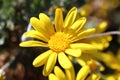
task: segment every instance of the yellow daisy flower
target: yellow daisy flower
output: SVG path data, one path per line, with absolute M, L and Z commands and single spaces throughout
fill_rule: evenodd
M 120 48 L 115 56 L 112 52 L 103 53 L 102 55 L 104 59 L 105 58 L 107 59 L 103 60 L 102 60 L 106 65 L 112 69 L 114 69 L 114 73 L 110 74 L 106 74 L 106 76 L 105 74 L 106 80 L 120 80 Z
M 109 10 L 111 10 L 118 7 L 120 5 L 119 0 L 104 0 L 100 2 L 99 2 L 95 0 L 88 0 L 80 9 L 80 16 L 91 16 L 91 15 L 93 12 L 95 17 L 96 16 L 102 18 L 107 17 Z M 97 5 L 94 5 L 95 4 Z M 97 9 L 97 10 L 96 11 L 96 9 Z
M 100 74 L 92 72 L 91 74 L 90 72 L 96 69 L 97 67 L 98 69 L 98 66 L 94 60 L 91 60 L 87 62 L 89 63 L 81 67 L 76 76 L 73 65 L 70 69 L 65 69 L 65 71 L 64 71 L 57 66 L 55 66 L 54 71 L 54 73 L 50 73 L 49 78 L 48 76 L 49 80 L 99 80 L 100 78 Z
M 89 50 L 93 49 L 97 49 L 95 47 L 89 44 L 85 43 L 77 43 L 77 41 L 84 38 L 89 35 L 94 33 L 95 31 L 95 29 L 93 28 L 85 30 L 83 28 L 84 23 L 85 25 L 86 19 L 87 18 L 80 18 L 76 20 L 77 8 L 75 7 L 73 7 L 68 13 L 64 20 L 63 21 L 63 16 L 62 9 L 58 8 L 56 9 L 55 14 L 54 24 L 52 24 L 52 22 L 48 16 L 43 13 L 40 13 L 39 15 L 39 19 L 32 17 L 30 20 L 30 22 L 34 29 L 30 31 L 25 33 L 24 35 L 28 37 L 32 37 L 37 39 L 39 40 L 31 40 L 20 43 L 20 46 L 23 47 L 36 47 L 38 46 L 43 47 L 47 47 L 51 50 L 49 50 L 41 54 L 37 57 L 34 59 L 33 64 L 36 68 L 37 67 L 44 65 L 43 74 L 45 76 L 47 76 L 52 70 L 53 69 L 58 57 L 58 61 L 61 66 L 65 69 L 69 69 L 72 65 L 72 64 L 68 58 L 67 55 L 70 55 L 75 57 L 79 57 L 81 54 L 81 52 L 89 48 Z M 77 45 L 77 49 L 76 47 Z
M 102 54 L 102 58 L 106 58 L 105 59 L 101 59 L 101 61 L 103 61 L 106 65 L 107 66 L 115 70 L 120 72 L 120 49 L 119 49 L 116 56 L 115 57 L 114 53 L 110 52 L 110 51 L 106 53 L 100 53 Z

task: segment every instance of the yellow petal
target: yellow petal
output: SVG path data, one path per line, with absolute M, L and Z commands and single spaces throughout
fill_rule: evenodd
M 81 50 L 79 49 L 69 49 L 65 50 L 66 53 L 75 57 L 80 57 L 81 53 Z
M 101 53 L 97 52 L 94 52 L 94 49 L 92 53 L 92 51 L 83 52 L 83 53 L 80 57 L 80 59 L 84 60 L 85 62 L 91 59 L 94 59 L 97 60 L 95 59 L 100 60 L 104 58 L 102 56 Z M 82 63 L 81 61 L 80 65 L 82 65 L 83 64 L 84 66 L 84 62 Z
M 75 36 L 71 39 L 73 43 L 74 42 L 77 41 L 88 36 L 89 35 L 93 34 L 95 32 L 95 28 L 90 28 L 92 29 L 88 29 L 81 32 Z
M 92 53 L 92 52 L 96 53 L 97 52 L 97 48 L 90 44 L 82 43 L 75 43 L 70 45 L 71 47 L 71 48 L 75 49 L 79 49 L 83 52 L 88 53 Z
M 55 75 L 60 79 L 58 80 L 67 80 L 66 77 L 66 76 L 62 70 L 57 66 L 55 66 L 54 71 Z
M 90 75 L 86 80 L 100 80 L 100 75 L 98 74 L 94 74 L 94 73 Z
M 58 60 L 60 65 L 65 69 L 69 69 L 72 65 L 72 64 L 68 58 L 65 54 L 65 53 L 62 52 L 58 54 Z
M 81 18 L 80 18 L 72 24 L 73 25 L 69 27 L 70 29 L 71 30 L 67 30 L 67 33 L 72 35 L 77 35 L 75 33 L 81 32 L 80 31 L 83 27 L 86 21 L 86 19 L 87 18 L 83 17 Z M 73 33 L 74 33 L 75 34 L 73 34 Z
M 78 63 L 82 66 L 85 66 L 86 64 L 86 62 L 82 59 L 80 58 L 78 58 L 76 59 Z
M 51 21 L 49 17 L 43 13 L 40 13 L 39 15 L 40 21 L 44 24 L 44 28 L 45 28 L 47 32 L 50 32 L 48 34 L 52 35 L 53 33 L 54 35 L 55 30 L 54 32 L 54 28 Z
M 88 66 L 83 66 L 79 71 L 77 74 L 76 80 L 85 80 L 85 79 L 89 73 L 90 70 Z
M 103 49 L 108 47 L 109 45 L 109 41 L 113 40 L 112 39 L 112 37 L 110 36 L 101 36 L 103 37 L 98 37 L 88 38 L 86 39 L 85 37 L 85 41 L 86 40 L 91 44 L 93 45 L 100 50 L 104 50 Z M 93 35 L 95 34 L 91 35 L 91 36 L 95 36 Z
M 57 57 L 57 53 L 53 52 L 52 52 L 49 57 L 45 65 L 43 70 L 43 74 L 44 76 L 48 76 L 51 71 L 53 70 L 54 66 L 56 63 Z
M 100 50 L 103 50 L 104 48 L 104 44 L 98 39 L 100 41 L 96 42 L 93 42 L 91 43 L 92 45 Z
M 45 36 L 39 32 L 34 30 L 30 30 L 32 31 L 26 32 L 23 34 L 28 37 L 32 37 L 37 39 L 42 40 L 46 42 L 48 42 L 49 39 L 45 37 L 47 36 Z
M 117 53 L 117 57 L 120 62 L 120 48 L 119 48 Z
M 64 24 L 64 28 L 69 27 L 72 25 L 76 17 L 77 12 L 77 8 L 75 7 L 73 7 L 68 13 L 65 19 Z
M 96 28 L 96 33 L 100 33 L 105 31 L 108 25 L 108 22 L 106 21 L 104 21 L 100 23 Z
M 33 66 L 38 67 L 46 63 L 49 56 L 52 52 L 53 51 L 49 50 L 45 52 L 36 57 L 33 62 Z
M 86 19 L 87 18 L 83 17 L 81 18 L 80 18 L 76 21 L 74 23 L 70 28 L 74 30 L 78 30 L 79 29 L 80 30 L 82 28 L 86 21 Z
M 108 53 L 104 54 L 106 53 L 102 54 L 103 59 L 102 60 L 105 64 L 111 68 L 116 70 L 120 70 L 120 62 L 118 58 L 115 57 L 117 56 L 115 56 L 111 53 L 110 52 Z
M 113 75 L 108 75 L 106 78 L 106 80 L 116 80 L 116 77 Z M 118 78 L 117 80 L 119 80 Z
M 86 4 L 82 6 L 80 10 L 80 16 L 87 16 L 85 17 L 91 16 L 89 15 L 93 12 L 93 8 L 90 4 Z
M 30 22 L 33 27 L 36 31 L 38 31 L 48 38 L 49 38 L 48 30 L 46 29 L 45 25 L 46 24 L 42 22 L 38 19 L 34 17 L 32 17 L 31 19 L 30 17 Z
M 49 76 L 49 80 L 59 80 L 55 75 L 51 73 Z
M 75 73 L 73 65 L 72 66 L 70 69 L 65 69 L 65 71 L 67 78 L 66 80 L 75 80 Z
M 45 43 L 39 41 L 29 40 L 30 41 L 21 42 L 19 45 L 19 46 L 24 47 L 47 47 L 49 46 Z
M 58 8 L 57 7 L 55 14 L 55 22 L 54 20 L 55 24 L 55 27 L 56 31 L 61 31 L 61 30 L 63 26 L 63 18 L 62 9 Z

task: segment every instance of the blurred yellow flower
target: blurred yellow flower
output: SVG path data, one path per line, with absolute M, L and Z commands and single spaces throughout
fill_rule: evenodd
M 54 75 L 52 72 L 49 76 L 49 80 L 99 80 L 100 78 L 100 74 L 96 73 L 95 74 L 92 70 L 95 69 L 94 70 L 99 67 L 95 62 L 94 60 L 91 60 L 88 62 L 89 63 L 81 67 L 76 76 L 73 65 L 70 69 L 65 69 L 65 71 L 64 71 L 57 66 L 55 66 L 54 71 Z M 91 71 L 93 72 L 91 73 L 90 74 Z
M 120 72 L 120 49 L 119 49 L 116 56 L 115 57 L 114 53 L 110 52 L 110 51 L 106 53 L 102 53 L 102 57 L 105 58 L 101 60 L 105 63 L 105 65 L 115 70 Z
M 95 28 L 96 30 L 94 34 L 90 36 L 92 37 L 83 39 L 81 40 L 87 43 L 92 44 L 92 45 L 100 50 L 104 50 L 105 48 L 109 47 L 109 43 L 112 39 L 112 36 L 110 35 L 101 36 L 97 35 L 99 36 L 95 35 L 98 34 L 102 35 L 105 30 L 106 30 L 108 26 L 108 22 L 106 21 L 102 21 L 102 22 L 98 24 Z
M 99 74 L 94 73 L 90 74 L 90 76 L 87 76 L 89 77 L 85 80 L 100 80 L 100 74 Z
M 76 59 L 78 63 L 82 66 L 86 65 L 87 64 L 92 67 L 90 69 L 92 70 L 90 71 L 96 72 L 97 70 L 97 66 L 96 68 L 97 64 L 96 65 L 95 61 L 89 62 L 88 60 L 92 59 L 90 58 L 98 60 L 104 63 L 104 64 L 105 65 L 110 68 L 114 70 L 115 71 L 111 74 L 106 74 L 103 76 L 105 80 L 120 80 L 120 49 L 119 49 L 116 55 L 114 53 L 110 52 L 110 51 L 105 53 L 103 52 L 98 52 L 94 55 L 90 54 L 85 55 L 87 54 L 83 54 L 80 56 L 81 57 Z M 100 65 L 99 70 L 102 71 L 104 70 L 104 66 L 102 66 L 100 63 L 99 67 Z M 92 66 L 91 64 L 92 62 Z M 94 66 L 93 64 L 94 62 Z M 91 78 L 90 80 L 92 80 Z
M 120 80 L 120 71 L 119 73 L 115 73 L 108 75 L 104 76 L 106 77 L 106 80 Z
M 89 51 L 85 50 L 87 51 L 84 50 L 82 55 L 81 53 L 81 56 L 76 58 L 77 62 L 82 65 L 84 65 L 86 61 L 87 63 L 87 61 L 92 59 L 97 60 L 103 60 L 101 59 L 106 58 L 102 56 L 101 51 L 108 47 L 109 46 L 109 42 L 112 40 L 112 36 L 109 35 L 99 36 L 100 35 L 105 34 L 101 32 L 104 32 L 106 30 L 107 26 L 107 22 L 105 21 L 101 22 L 97 27 L 94 28 L 96 29 L 95 33 L 91 35 L 86 38 L 80 40 L 77 42 L 82 42 L 90 44 L 97 48 L 99 51 L 97 51 L 93 50 L 89 47 L 86 48 L 90 48 Z M 98 33 L 99 35 L 97 35 Z M 103 70 L 103 67 L 102 68 Z
M 93 15 L 100 18 L 104 18 L 108 16 L 110 10 L 117 8 L 119 5 L 120 7 L 120 1 L 118 0 L 100 0 L 102 1 L 98 0 L 87 0 L 85 4 L 81 7 L 80 8 L 80 16 L 86 16 L 87 17 L 92 15 L 93 17 Z
M 43 47 L 47 47 L 51 50 L 49 50 L 41 54 L 37 57 L 34 59 L 33 64 L 35 67 L 39 67 L 40 66 L 45 65 L 43 71 L 43 75 L 46 76 L 52 71 L 57 60 L 57 56 L 58 57 L 58 61 L 61 66 L 65 69 L 67 69 L 71 68 L 72 64 L 68 58 L 67 55 L 70 55 L 74 57 L 80 57 L 82 51 L 91 50 L 91 49 L 93 50 L 97 49 L 95 47 L 87 43 L 81 43 L 83 42 L 77 43 L 77 41 L 84 38 L 89 35 L 93 34 L 95 31 L 95 29 L 93 28 L 89 28 L 91 29 L 84 30 L 83 27 L 86 21 L 86 18 L 80 18 L 76 20 L 77 8 L 75 7 L 73 7 L 68 13 L 63 22 L 63 15 L 62 10 L 61 8 L 57 8 L 55 12 L 55 16 L 54 23 L 53 25 L 49 17 L 43 13 L 40 13 L 39 15 L 39 19 L 38 19 L 34 17 L 31 18 L 30 21 L 31 24 L 35 30 L 31 30 L 31 31 L 25 33 L 24 35 L 28 37 L 32 37 L 38 39 L 36 40 L 31 40 L 20 43 L 20 46 L 23 47 L 36 47 L 38 46 Z
M 117 53 L 118 54 L 115 54 L 109 51 L 105 53 L 106 52 L 102 52 L 100 53 L 101 55 L 100 54 L 101 59 L 98 59 L 101 61 L 108 67 L 114 70 L 115 71 L 111 74 L 112 73 L 106 74 L 104 76 L 105 80 L 120 80 L 120 48 Z

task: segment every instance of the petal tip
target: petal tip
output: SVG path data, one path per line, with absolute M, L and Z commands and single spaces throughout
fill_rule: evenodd
M 32 64 L 34 67 L 39 67 L 36 62 L 35 59 Z
M 38 18 L 35 17 L 31 17 L 30 19 L 30 23 L 31 23 L 36 19 Z
M 20 47 L 24 46 L 22 44 L 22 41 L 19 45 Z

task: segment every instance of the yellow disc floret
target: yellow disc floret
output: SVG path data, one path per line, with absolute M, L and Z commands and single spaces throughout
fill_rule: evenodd
M 65 49 L 69 47 L 70 40 L 68 39 L 68 35 L 62 32 L 58 32 L 56 33 L 52 36 L 51 36 L 49 41 L 48 42 L 49 48 L 54 51 L 57 52 L 61 52 L 65 50 Z

